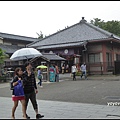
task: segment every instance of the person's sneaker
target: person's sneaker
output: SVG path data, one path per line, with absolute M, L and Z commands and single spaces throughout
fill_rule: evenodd
M 29 119 L 31 118 L 26 114 L 26 118 Z M 24 118 L 24 115 L 23 116 Z
M 27 119 L 31 119 L 29 118 L 31 117 L 26 114 Z
M 38 119 L 44 117 L 44 115 L 38 114 L 36 115 L 36 119 Z

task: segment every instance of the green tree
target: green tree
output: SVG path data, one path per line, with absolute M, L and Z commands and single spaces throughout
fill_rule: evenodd
M 98 18 L 94 18 L 93 20 L 90 20 L 90 23 L 101 28 L 114 34 L 120 36 L 120 21 L 115 20 L 104 22 L 105 21 Z
M 90 23 L 101 28 L 103 27 L 105 22 L 103 22 L 105 21 L 98 18 L 94 18 L 94 20 L 90 20 Z
M 38 34 L 38 39 L 42 39 L 43 38 L 43 34 L 40 30 L 40 34 L 36 32 L 37 36 Z
M 6 51 L 3 51 L 0 47 L 0 66 L 3 65 L 5 58 L 9 58 L 9 55 L 4 52 Z
M 6 58 L 5 54 L 1 48 L 0 49 L 0 64 L 3 64 L 4 62 L 5 56 Z
M 110 21 L 106 22 L 106 23 L 103 29 L 108 30 L 110 32 L 115 34 L 116 35 L 120 36 L 120 22 L 119 21 L 115 21 L 114 20 Z
M 1 75 L 1 71 L 4 64 L 2 63 L 4 63 L 4 59 L 7 57 L 10 57 L 6 54 L 5 53 L 0 47 L 0 77 Z

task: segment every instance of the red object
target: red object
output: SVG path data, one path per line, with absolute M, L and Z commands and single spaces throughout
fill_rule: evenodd
M 14 101 L 19 100 L 24 100 L 25 98 L 25 96 L 12 96 L 12 100 Z

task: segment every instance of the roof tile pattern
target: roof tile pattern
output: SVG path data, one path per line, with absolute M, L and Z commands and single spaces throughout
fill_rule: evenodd
M 12 54 L 13 53 L 17 50 L 21 48 L 24 48 L 19 46 L 13 45 L 6 45 L 0 44 L 0 48 L 6 52 L 7 53 Z
M 77 43 L 82 41 L 83 42 L 87 40 L 87 41 L 94 40 L 101 40 L 99 39 L 103 40 L 107 38 L 110 38 L 112 33 L 109 32 L 104 30 L 89 23 L 85 22 L 80 22 L 78 23 L 63 30 L 62 30 L 44 38 L 41 40 L 36 41 L 27 45 L 29 47 L 36 47 L 38 49 L 46 49 L 48 46 L 48 48 L 52 47 L 50 48 L 55 48 L 55 46 L 61 45 L 61 47 L 63 43 L 64 47 L 66 43 L 66 45 L 70 43 L 77 42 Z M 119 37 L 115 35 L 114 36 L 114 37 L 120 40 L 120 37 Z
M 28 37 L 17 35 L 16 35 L 5 33 L 0 32 L 0 38 L 1 36 L 4 40 L 4 38 L 9 39 L 13 39 L 26 41 L 33 42 L 39 40 L 36 38 Z

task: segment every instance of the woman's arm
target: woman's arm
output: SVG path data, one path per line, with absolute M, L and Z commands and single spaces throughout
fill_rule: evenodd
M 16 86 L 21 80 L 22 79 L 17 77 L 19 76 L 15 76 L 13 82 L 13 86 Z

